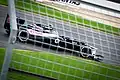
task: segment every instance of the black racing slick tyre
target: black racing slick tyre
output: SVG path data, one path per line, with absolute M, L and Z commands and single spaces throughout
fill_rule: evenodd
M 57 44 L 59 44 L 60 40 L 58 39 L 59 38 L 55 39 L 54 43 Z
M 18 39 L 22 42 L 26 42 L 29 38 L 29 33 L 25 30 L 20 30 L 18 34 Z

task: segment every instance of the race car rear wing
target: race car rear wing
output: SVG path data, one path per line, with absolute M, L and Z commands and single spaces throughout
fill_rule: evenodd
M 8 13 L 5 20 L 4 27 L 6 29 L 10 29 L 10 21 Z M 21 19 L 17 17 L 16 19 L 17 23 L 17 26 L 19 26 L 25 23 L 25 20 Z

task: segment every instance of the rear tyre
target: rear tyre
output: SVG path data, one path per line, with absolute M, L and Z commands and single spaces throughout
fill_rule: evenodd
M 29 33 L 25 30 L 20 30 L 18 34 L 18 39 L 22 42 L 26 42 L 29 38 Z

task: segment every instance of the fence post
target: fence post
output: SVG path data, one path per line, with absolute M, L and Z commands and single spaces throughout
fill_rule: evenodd
M 8 69 L 9 69 L 12 56 L 12 51 L 14 46 L 15 40 L 16 42 L 17 29 L 16 16 L 15 7 L 14 0 L 8 0 L 8 8 L 9 12 L 8 10 L 10 18 L 10 22 L 11 32 L 9 38 L 8 43 L 5 54 L 3 65 L 1 70 L 0 79 L 1 80 L 6 80 L 7 78 Z

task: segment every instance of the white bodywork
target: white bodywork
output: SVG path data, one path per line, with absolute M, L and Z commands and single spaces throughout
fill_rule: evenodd
M 44 37 L 49 37 L 50 38 L 55 37 L 59 37 L 58 33 L 56 32 L 48 33 L 44 33 L 41 31 L 36 31 L 32 29 L 27 29 L 28 33 L 32 35 Z

